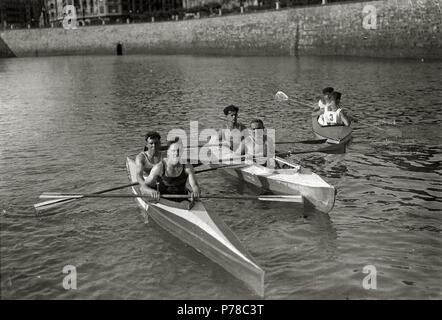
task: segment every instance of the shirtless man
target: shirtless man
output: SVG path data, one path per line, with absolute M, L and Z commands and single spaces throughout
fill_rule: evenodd
M 158 201 L 161 194 L 178 194 L 182 195 L 188 193 L 188 186 L 190 186 L 192 197 L 197 200 L 200 196 L 200 189 L 196 179 L 195 173 L 191 164 L 181 164 L 180 160 L 183 148 L 181 141 L 178 138 L 173 141 L 169 141 L 168 144 L 167 157 L 156 164 L 154 166 L 151 170 L 149 175 L 145 180 L 145 185 L 141 188 L 141 192 L 149 196 Z
M 318 102 L 318 105 L 314 107 L 313 114 L 317 116 L 323 113 L 326 107 L 330 105 L 331 101 L 330 99 L 333 92 L 334 92 L 334 88 L 330 87 L 327 87 L 322 90 L 323 95 Z
M 226 118 L 226 122 L 225 127 L 221 131 L 219 137 L 221 142 L 226 141 L 231 150 L 236 150 L 240 142 L 234 143 L 236 140 L 234 134 L 241 134 L 241 140 L 245 139 L 242 133 L 247 127 L 241 123 L 237 121 L 238 117 L 239 108 L 233 105 L 228 105 L 223 111 Z M 232 133 L 233 130 L 233 135 Z
M 161 161 L 161 152 L 160 154 L 161 138 L 158 132 L 150 131 L 145 136 L 146 143 L 144 148 L 144 152 L 138 154 L 135 159 L 136 168 L 137 180 L 140 185 L 141 190 L 146 189 L 147 185 L 145 179 L 149 174 L 154 165 Z
M 276 163 L 273 157 L 275 154 L 275 144 L 273 140 L 266 135 L 264 125 L 262 119 L 253 119 L 250 124 L 250 134 L 243 140 L 238 148 L 235 152 L 235 156 L 247 155 L 246 160 L 251 159 L 255 163 L 271 168 L 276 168 Z

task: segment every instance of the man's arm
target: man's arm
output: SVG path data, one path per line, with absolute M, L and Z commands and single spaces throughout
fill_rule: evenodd
M 267 167 L 270 168 L 277 168 L 277 164 L 274 158 L 275 154 L 275 144 L 272 138 L 267 138 L 266 145 L 267 149 L 266 151 L 267 163 Z
M 320 98 L 319 101 L 317 103 L 313 104 L 312 109 L 313 107 L 313 112 L 316 112 L 324 108 L 321 108 L 321 105 L 322 101 Z
M 195 173 L 192 165 L 190 164 L 185 166 L 185 170 L 188 175 L 188 181 L 190 186 L 192 190 L 192 194 L 195 199 L 198 199 L 200 196 L 200 189 L 196 179 Z
M 145 183 L 147 187 L 152 188 L 152 186 L 155 186 L 159 176 L 161 176 L 162 171 L 163 167 L 163 165 L 161 162 L 157 164 L 151 169 L 149 176 L 144 179 Z
M 341 119 L 343 123 L 345 126 L 349 126 L 350 125 L 350 121 L 348 117 L 345 112 L 341 110 L 340 115 L 341 115 Z
M 234 151 L 232 164 L 239 164 L 244 161 L 251 161 L 253 157 L 252 150 L 253 150 L 253 146 L 251 147 L 250 135 L 243 140 L 240 143 L 237 149 Z
M 159 200 L 160 196 L 160 193 L 155 189 L 151 187 L 155 185 L 158 179 L 162 172 L 162 168 L 163 164 L 162 163 L 158 163 L 152 168 L 148 177 L 144 179 L 144 184 L 140 185 L 140 187 L 141 193 L 149 196 L 155 199 L 155 200 Z
M 316 117 L 324 113 L 324 108 L 321 108 L 317 111 L 312 112 L 312 116 L 316 116 Z
M 234 152 L 235 157 L 240 157 L 241 155 L 245 155 L 245 147 L 246 141 L 247 139 L 243 140 L 242 140 L 237 148 Z
M 144 173 L 145 159 L 140 153 L 139 155 L 137 155 L 135 160 L 136 170 L 136 177 L 137 181 L 140 185 L 141 186 L 145 185 Z

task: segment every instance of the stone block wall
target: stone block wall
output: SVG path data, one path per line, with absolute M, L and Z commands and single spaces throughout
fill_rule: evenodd
M 125 54 L 134 54 L 139 53 L 257 55 L 339 55 L 381 57 L 427 58 L 441 59 L 442 53 L 442 16 L 440 0 L 388 0 L 344 3 L 261 12 L 173 22 L 111 25 L 82 27 L 75 30 L 53 29 L 9 30 L 1 32 L 0 36 L 16 56 L 104 54 L 115 54 L 117 42 L 122 42 Z

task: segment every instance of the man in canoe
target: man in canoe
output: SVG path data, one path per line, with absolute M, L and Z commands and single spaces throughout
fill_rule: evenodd
M 240 142 L 244 139 L 244 133 L 247 127 L 238 121 L 238 116 L 239 108 L 233 105 L 229 105 L 223 110 L 226 120 L 225 127 L 221 131 L 219 137 L 221 141 L 227 143 L 231 150 L 235 150 L 238 146 Z
M 327 87 L 322 90 L 322 92 L 323 94 L 319 101 L 317 106 L 315 106 L 313 112 L 315 113 L 312 115 L 316 115 L 317 116 L 323 113 L 325 109 L 331 102 L 331 95 L 334 91 L 334 88 L 330 87 Z
M 158 201 L 161 194 L 173 194 L 186 195 L 188 192 L 188 186 L 190 186 L 192 197 L 197 200 L 200 195 L 200 189 L 195 176 L 195 173 L 191 164 L 181 164 L 180 161 L 183 149 L 183 145 L 178 138 L 172 141 L 168 141 L 167 157 L 154 165 L 148 177 L 143 181 L 145 182 L 140 189 L 142 193 L 149 196 Z
M 330 104 L 325 107 L 323 114 L 319 115 L 318 122 L 321 126 L 330 126 L 341 125 L 350 126 L 350 120 L 340 106 L 341 93 L 335 91 L 331 93 L 330 98 Z
M 264 124 L 261 119 L 253 119 L 250 124 L 250 134 L 242 141 L 238 147 L 235 152 L 235 156 L 246 155 L 246 161 L 251 161 L 258 164 L 271 168 L 275 168 L 276 164 L 274 159 L 275 151 L 275 144 L 273 140 L 266 135 Z
M 161 161 L 161 154 L 160 150 L 161 142 L 161 138 L 159 133 L 154 131 L 150 131 L 145 135 L 145 139 L 146 143 L 144 149 L 144 151 L 138 154 L 135 159 L 137 179 L 138 183 L 143 187 L 145 184 L 145 179 L 149 174 L 153 166 Z

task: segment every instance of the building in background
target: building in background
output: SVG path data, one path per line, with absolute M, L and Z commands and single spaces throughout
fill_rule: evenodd
M 65 14 L 64 9 L 66 5 L 74 5 L 79 26 L 113 23 L 146 22 L 153 20 L 168 20 L 185 16 L 190 12 L 197 11 L 208 12 L 206 16 L 218 12 L 218 7 L 229 12 L 238 11 L 239 6 L 246 8 L 250 6 L 263 9 L 274 9 L 276 1 L 283 7 L 289 7 L 303 5 L 316 5 L 327 2 L 341 2 L 353 0 L 239 0 L 0 0 L 0 28 L 25 28 L 48 27 L 61 27 Z
M 148 16 L 152 16 L 157 12 L 166 12 L 175 9 L 182 8 L 183 0 L 45 0 L 45 6 L 47 11 L 49 23 L 54 26 L 60 26 L 64 18 L 64 13 L 63 8 L 67 5 L 73 5 L 76 9 L 77 20 L 80 25 L 91 25 L 107 23 L 123 23 L 128 21 L 145 20 Z
M 61 25 L 66 13 L 64 9 L 67 5 L 71 5 L 75 7 L 76 11 L 77 20 L 80 25 L 89 24 L 97 21 L 108 20 L 111 15 L 118 16 L 121 14 L 121 8 L 114 4 L 121 1 L 115 0 L 46 0 L 45 5 L 47 12 L 49 23 L 53 26 L 59 26 Z M 105 9 L 111 9 L 110 13 Z M 107 6 L 109 2 L 110 6 Z
M 44 14 L 42 15 L 43 12 L 44 0 L 0 0 L 0 27 L 5 29 L 8 28 L 24 28 L 28 27 L 33 28 L 41 26 L 42 20 L 44 25 Z

